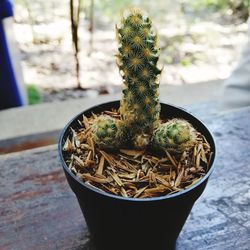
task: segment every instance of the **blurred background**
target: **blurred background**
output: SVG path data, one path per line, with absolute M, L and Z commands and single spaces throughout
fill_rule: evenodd
M 49 1 L 37 0 L 33 1 L 23 0 L 14 0 L 14 33 L 21 55 L 21 65 L 25 85 L 28 90 L 29 104 L 34 104 L 44 102 L 49 102 L 87 96 L 91 97 L 103 94 L 120 92 L 122 82 L 117 69 L 114 58 L 117 48 L 117 44 L 115 40 L 115 24 L 119 19 L 120 11 L 130 5 L 139 5 L 149 12 L 159 33 L 162 51 L 160 61 L 164 68 L 161 80 L 161 85 L 180 85 L 228 78 L 240 58 L 240 53 L 247 39 L 247 24 L 249 0 L 159 0 L 155 1 L 141 0 L 53 0 Z M 75 70 L 78 63 L 80 70 Z M 72 41 L 72 31 L 74 35 Z

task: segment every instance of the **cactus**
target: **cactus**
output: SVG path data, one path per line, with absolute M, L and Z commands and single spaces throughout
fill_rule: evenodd
M 123 79 L 124 86 L 122 99 L 120 105 L 121 120 L 123 121 L 123 125 L 126 129 L 131 131 L 130 135 L 132 144 L 136 147 L 144 147 L 149 143 L 151 135 L 154 129 L 159 123 L 160 106 L 159 99 L 159 76 L 161 71 L 157 66 L 157 62 L 159 57 L 158 36 L 152 26 L 152 23 L 149 17 L 141 11 L 137 9 L 133 9 L 124 12 L 121 22 L 116 28 L 117 32 L 117 37 L 119 44 L 117 59 L 117 64 L 119 68 L 119 71 Z
M 118 121 L 115 119 L 107 115 L 102 115 L 97 118 L 94 122 L 92 127 L 93 139 L 95 143 L 99 145 L 100 148 L 109 149 L 113 149 L 117 148 L 118 144 L 117 136 L 118 134 Z
M 196 131 L 190 123 L 184 120 L 178 119 L 173 119 L 169 121 L 160 125 L 154 132 L 153 136 L 152 137 L 152 145 L 156 148 L 164 148 L 168 150 L 177 151 L 175 152 L 180 152 L 184 150 L 193 145 L 196 139 Z
M 107 116 L 100 116 L 93 125 L 94 142 L 101 147 L 108 149 L 113 149 L 127 146 L 137 148 L 145 148 L 149 145 L 157 149 L 164 148 L 168 150 L 182 151 L 187 147 L 192 145 L 196 138 L 196 132 L 192 125 L 186 121 L 178 119 L 174 119 L 160 125 L 159 79 L 161 71 L 157 66 L 159 55 L 158 37 L 155 30 L 153 29 L 151 19 L 144 13 L 137 9 L 131 9 L 124 12 L 120 24 L 116 26 L 117 37 L 119 44 L 117 58 L 117 64 L 124 83 L 120 105 L 120 110 L 121 118 L 120 120 Z

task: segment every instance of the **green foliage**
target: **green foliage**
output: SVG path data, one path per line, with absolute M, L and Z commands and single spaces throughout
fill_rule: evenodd
M 212 7 L 218 9 L 223 9 L 227 7 L 229 2 L 228 0 L 197 0 L 193 1 L 189 1 L 189 4 L 192 4 L 190 5 L 197 9 Z
M 191 63 L 191 61 L 189 57 L 184 57 L 181 61 L 182 66 L 186 67 L 190 65 Z
M 249 15 L 250 1 L 248 0 L 184 0 L 183 2 L 190 6 L 194 8 L 194 10 L 206 9 L 210 8 L 211 9 L 222 11 L 227 10 L 231 10 L 232 14 L 244 19 L 246 21 Z
M 114 17 L 114 13 L 119 13 L 121 9 L 125 9 L 128 6 L 132 4 L 133 4 L 134 1 L 132 0 L 117 0 L 113 1 L 107 0 L 97 0 L 96 3 L 97 8 L 99 8 L 106 16 L 110 17 Z
M 134 8 L 124 12 L 121 22 L 117 27 L 117 37 L 119 44 L 119 52 L 117 56 L 117 64 L 124 83 L 123 94 L 120 107 L 121 118 L 126 128 L 133 131 L 132 140 L 136 147 L 145 147 L 144 144 L 150 142 L 146 138 L 152 134 L 154 128 L 158 125 L 160 112 L 159 93 L 159 83 L 158 79 L 161 71 L 157 66 L 159 55 L 158 37 L 156 31 L 153 29 L 151 20 L 144 12 Z
M 96 119 L 92 127 L 93 137 L 95 143 L 99 145 L 99 147 L 106 149 L 113 149 L 117 147 L 118 145 L 118 137 L 117 139 L 118 133 L 118 127 L 117 120 L 107 115 L 102 115 Z
M 30 105 L 37 104 L 42 102 L 42 96 L 41 92 L 37 86 L 33 85 L 27 85 L 28 99 L 28 104 Z
M 185 120 L 177 119 L 173 119 L 169 121 L 160 125 L 154 132 L 152 139 L 152 143 L 153 147 L 158 148 L 163 148 L 168 150 L 177 151 L 182 151 L 186 148 L 190 146 L 195 142 L 196 138 L 196 132 L 192 125 L 186 121 Z

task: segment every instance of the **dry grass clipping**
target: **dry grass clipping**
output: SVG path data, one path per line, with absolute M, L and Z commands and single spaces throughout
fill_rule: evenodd
M 197 144 L 183 152 L 182 154 L 173 153 L 166 151 L 164 155 L 158 156 L 143 150 L 135 150 L 121 149 L 118 153 L 114 154 L 99 149 L 94 143 L 92 136 L 91 127 L 93 119 L 97 116 L 93 114 L 90 118 L 83 117 L 82 121 L 78 121 L 81 127 L 78 131 L 71 128 L 71 134 L 66 140 L 63 148 L 64 152 L 64 158 L 70 170 L 85 183 L 105 192 L 125 197 L 138 198 L 146 198 L 162 196 L 180 191 L 191 186 L 202 178 L 208 170 L 212 153 L 209 145 L 204 136 L 198 133 L 198 137 Z M 103 112 L 119 119 L 120 117 L 118 111 L 113 111 Z

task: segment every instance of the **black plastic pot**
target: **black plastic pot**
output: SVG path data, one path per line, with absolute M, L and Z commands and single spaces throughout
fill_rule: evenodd
M 166 250 L 175 249 L 176 241 L 181 230 L 195 202 L 202 193 L 214 167 L 215 145 L 213 138 L 211 134 L 201 121 L 196 118 L 182 109 L 168 104 L 161 104 L 161 118 L 182 118 L 187 120 L 192 123 L 194 127 L 204 135 L 211 146 L 213 152 L 214 152 L 209 170 L 204 178 L 191 187 L 180 192 L 170 195 L 154 198 L 146 198 L 142 199 L 136 198 L 125 198 L 102 192 L 88 185 L 77 179 L 67 166 L 64 160 L 62 148 L 67 137 L 70 133 L 70 127 L 75 128 L 79 126 L 77 120 L 82 118 L 82 115 L 90 116 L 92 112 L 97 113 L 114 108 L 119 108 L 119 101 L 115 101 L 96 106 L 83 112 L 72 119 L 66 126 L 61 133 L 59 144 L 59 154 L 65 174 L 69 184 L 77 198 L 93 239 L 96 249 L 101 250 Z

